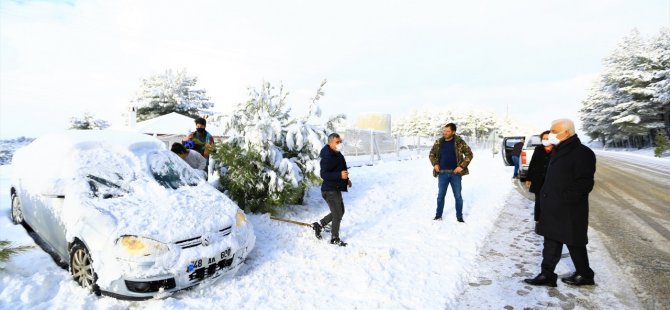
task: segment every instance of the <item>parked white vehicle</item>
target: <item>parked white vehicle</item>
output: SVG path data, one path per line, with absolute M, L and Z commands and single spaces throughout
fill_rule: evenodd
M 148 299 L 156 295 L 163 296 L 199 284 L 204 280 L 233 276 L 256 244 L 253 228 L 237 205 L 209 184 L 182 160 L 164 147 L 162 142 L 152 137 L 134 132 L 86 130 L 54 133 L 37 139 L 29 145 L 17 151 L 13 159 L 14 176 L 11 187 L 11 215 L 14 222 L 27 224 L 62 262 L 68 265 L 75 281 L 92 292 L 127 299 Z
M 536 146 L 542 145 L 540 135 L 527 135 L 525 136 L 514 136 L 504 137 L 502 143 L 502 155 L 505 165 L 510 166 L 514 165 L 512 161 L 511 154 L 514 144 L 521 142 L 523 143 L 523 148 L 519 160 L 519 177 L 520 181 L 525 182 L 530 162 Z

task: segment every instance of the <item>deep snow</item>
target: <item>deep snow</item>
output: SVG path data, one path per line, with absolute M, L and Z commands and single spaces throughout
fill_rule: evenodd
M 390 308 L 441 309 L 458 307 L 460 296 L 480 268 L 479 250 L 484 246 L 512 188 L 511 167 L 503 166 L 499 156 L 491 156 L 490 150 L 475 151 L 469 174 L 463 178 L 463 188 L 465 224 L 456 222 L 453 198 L 448 191 L 443 221 L 433 221 L 437 188 L 426 153 L 405 161 L 386 160 L 373 166 L 362 166 L 349 169 L 353 187 L 344 196 L 345 212 L 340 235 L 350 245 L 345 248 L 330 245 L 326 240 L 316 240 L 309 228 L 271 220 L 268 215 L 248 215 L 257 236 L 256 247 L 233 279 L 217 281 L 212 285 L 178 293 L 166 299 L 132 302 L 91 296 L 73 282 L 67 271 L 58 267 L 48 255 L 39 248 L 14 257 L 6 267 L 8 271 L 0 274 L 0 308 L 95 308 L 120 309 L 140 307 L 163 309 L 204 308 L 254 309 L 317 308 Z M 8 179 L 12 172 L 10 166 L 0 166 L 0 229 L 2 236 L 19 244 L 34 244 L 24 228 L 10 224 Z M 279 216 L 310 223 L 327 214 L 327 207 L 316 187 L 308 190 L 304 205 L 287 207 Z M 493 291 L 481 297 L 505 299 L 504 292 Z M 501 262 L 513 259 L 502 252 Z

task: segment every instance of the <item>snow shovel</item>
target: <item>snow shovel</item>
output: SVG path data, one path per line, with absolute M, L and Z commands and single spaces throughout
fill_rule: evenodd
M 271 216 L 269 217 L 273 220 L 285 222 L 303 226 L 312 227 L 312 224 L 286 219 Z
M 304 226 L 312 228 L 312 224 L 307 223 L 303 222 L 280 218 L 274 216 L 270 216 L 271 219 L 274 220 L 289 223 Z M 323 227 L 323 230 L 326 232 L 330 232 L 331 226 L 330 228 L 330 224 Z

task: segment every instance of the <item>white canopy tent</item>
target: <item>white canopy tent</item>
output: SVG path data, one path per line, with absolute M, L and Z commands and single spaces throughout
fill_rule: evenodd
M 138 122 L 133 130 L 143 133 L 156 136 L 170 135 L 173 136 L 185 136 L 195 131 L 195 119 L 175 112 L 174 112 L 144 121 Z M 222 136 L 222 131 L 216 126 L 208 124 L 207 127 L 207 131 L 214 136 Z

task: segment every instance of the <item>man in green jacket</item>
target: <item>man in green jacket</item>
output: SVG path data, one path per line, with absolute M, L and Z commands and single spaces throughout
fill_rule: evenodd
M 464 222 L 462 212 L 463 202 L 461 194 L 461 178 L 469 173 L 467 168 L 473 157 L 472 151 L 463 139 L 456 134 L 456 124 L 450 123 L 443 128 L 443 138 L 436 140 L 429 154 L 429 158 L 433 167 L 433 176 L 438 178 L 438 185 L 437 208 L 434 220 L 441 220 L 443 211 L 446 193 L 449 185 L 451 184 L 456 206 L 456 215 L 458 222 Z

